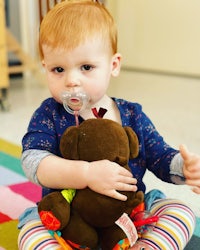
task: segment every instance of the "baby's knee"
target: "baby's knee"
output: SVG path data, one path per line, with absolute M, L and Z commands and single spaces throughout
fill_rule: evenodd
M 152 239 L 153 248 L 160 249 L 184 249 L 191 237 L 194 231 L 195 225 L 195 216 L 192 210 L 185 204 L 181 201 L 173 199 L 162 199 L 157 201 L 152 205 L 151 210 L 152 215 L 156 215 L 160 218 L 151 232 L 147 232 L 143 237 L 142 241 L 149 244 Z
M 163 199 L 156 201 L 151 208 L 151 213 L 158 216 L 160 218 L 166 219 L 172 222 L 175 220 L 179 221 L 186 229 L 187 227 L 189 231 L 190 229 L 190 234 L 192 234 L 195 227 L 195 216 L 192 210 L 183 202 L 179 200 L 173 199 Z

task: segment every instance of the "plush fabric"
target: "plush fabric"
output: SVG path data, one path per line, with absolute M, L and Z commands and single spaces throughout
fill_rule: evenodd
M 125 232 L 119 227 L 115 223 L 124 212 L 130 215 L 133 209 L 142 202 L 144 196 L 142 192 L 122 192 L 128 196 L 127 201 L 120 201 L 97 193 L 88 188 L 77 190 L 71 204 L 66 200 L 60 192 L 54 192 L 44 197 L 38 206 L 39 212 L 44 211 L 51 211 L 56 218 L 62 223 L 58 229 L 62 231 L 62 237 L 75 243 L 92 248 L 96 248 L 99 244 L 104 249 L 112 249 L 121 240 L 127 238 Z M 123 127 L 119 124 L 111 120 L 110 119 L 89 119 L 81 123 L 78 127 L 72 126 L 66 129 L 61 139 L 60 148 L 63 157 L 67 159 L 78 160 L 84 160 L 89 162 L 106 159 L 117 163 L 130 171 L 128 164 L 129 158 L 134 158 L 138 156 L 139 146 L 137 136 L 130 127 Z M 41 219 L 48 229 L 45 217 L 41 216 Z M 53 230 L 55 228 L 53 222 Z

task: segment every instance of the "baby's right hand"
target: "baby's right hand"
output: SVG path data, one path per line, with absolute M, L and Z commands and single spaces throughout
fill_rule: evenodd
M 106 160 L 102 160 L 100 161 L 90 162 L 89 167 L 87 173 L 87 183 L 88 187 L 94 191 L 113 198 L 124 201 L 128 198 L 127 197 L 119 192 L 117 191 L 137 191 L 137 180 L 133 177 L 131 172 L 117 164 L 117 163 Z

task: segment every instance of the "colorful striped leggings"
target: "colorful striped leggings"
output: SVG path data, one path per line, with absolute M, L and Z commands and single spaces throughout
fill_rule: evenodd
M 192 235 L 195 227 L 195 217 L 193 213 L 190 208 L 180 201 L 172 199 L 164 199 L 154 202 L 151 208 L 151 213 L 159 217 L 158 221 L 151 231 L 143 234 L 139 241 L 143 242 L 153 249 L 160 250 L 182 250 L 186 246 Z
M 168 250 L 183 250 L 187 244 L 191 237 L 193 233 L 195 225 L 195 217 L 193 213 L 190 208 L 180 201 L 172 199 L 161 199 L 154 202 L 151 208 L 151 213 L 160 217 L 154 228 L 149 232 L 143 234 L 139 241 L 143 242 L 153 249 Z M 54 238 L 52 238 L 48 231 L 45 229 L 40 220 L 32 220 L 25 224 L 22 228 L 19 234 L 18 241 L 18 246 L 20 250 L 33 250 L 56 250 L 61 248 Z

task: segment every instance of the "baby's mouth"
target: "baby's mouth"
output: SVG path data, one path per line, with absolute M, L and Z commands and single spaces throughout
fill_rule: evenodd
M 83 102 L 80 98 L 76 98 L 72 97 L 73 98 L 69 98 L 68 103 L 69 106 L 72 110 L 77 111 L 81 110 L 82 106 L 83 106 Z

